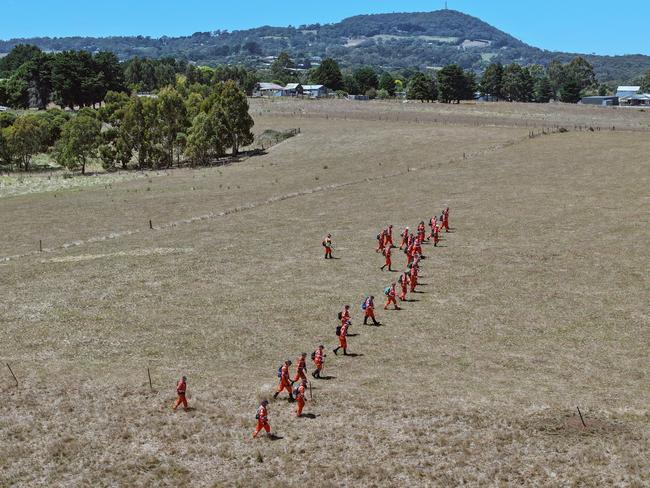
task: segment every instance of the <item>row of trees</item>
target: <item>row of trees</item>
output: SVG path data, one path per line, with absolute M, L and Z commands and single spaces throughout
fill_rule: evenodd
M 93 106 L 102 101 L 109 90 L 125 90 L 122 68 L 116 56 L 108 52 L 101 52 L 94 55 L 84 51 L 68 51 L 54 54 L 44 53 L 34 46 L 18 45 L 3 60 L 3 71 L 5 78 L 0 81 L 0 103 L 17 108 L 34 107 L 44 109 L 51 100 L 64 107 Z
M 103 101 L 109 91 L 130 93 L 137 92 L 154 92 L 168 86 L 174 86 L 179 80 L 190 84 L 216 84 L 233 79 L 244 92 L 250 93 L 259 77 L 255 72 L 242 66 L 197 67 L 185 61 L 177 61 L 173 58 L 153 59 L 134 58 L 121 64 L 113 53 L 99 52 L 93 55 L 85 51 L 68 51 L 52 54 L 43 52 L 36 46 L 18 45 L 6 56 L 0 59 L 0 104 L 16 108 L 34 108 L 45 109 L 50 102 L 69 108 L 93 106 Z
M 554 60 L 546 69 L 540 65 L 524 66 L 515 63 L 505 66 L 498 63 L 491 64 L 485 71 L 480 82 L 481 94 L 497 99 L 522 102 L 534 102 L 545 103 L 552 99 L 556 99 L 569 103 L 576 103 L 587 90 L 605 95 L 610 89 L 605 86 L 597 86 L 593 66 L 582 57 L 576 57 L 570 63 L 564 64 Z
M 85 172 L 88 161 L 98 157 L 105 169 L 137 167 L 137 169 L 167 167 L 186 161 L 193 165 L 206 163 L 230 153 L 237 156 L 241 148 L 252 143 L 254 139 L 252 132 L 253 121 L 249 114 L 246 96 L 233 80 L 213 85 L 181 85 L 164 87 L 156 96 L 129 96 L 121 92 L 107 92 L 104 105 L 98 110 L 85 107 L 73 116 L 58 109 L 19 116 L 4 113 L 0 119 L 0 163 L 10 169 L 16 168 L 28 171 L 33 155 L 49 150 L 59 164 L 71 170 Z
M 292 71 L 293 61 L 284 53 L 272 64 L 271 73 L 277 82 L 299 81 L 322 84 L 333 90 L 356 94 L 365 94 L 371 97 L 388 98 L 405 88 L 409 98 L 427 101 L 439 99 L 444 102 L 472 99 L 477 90 L 490 99 L 512 101 L 545 103 L 553 99 L 571 103 L 577 102 L 584 93 L 595 93 L 606 94 L 610 92 L 609 86 L 597 86 L 593 66 L 582 57 L 577 57 L 565 65 L 555 60 L 546 68 L 540 65 L 522 66 L 516 63 L 504 66 L 499 63 L 489 64 L 478 84 L 474 72 L 462 70 L 457 64 L 448 65 L 431 76 L 418 71 L 404 70 L 396 74 L 385 72 L 379 74 L 371 67 L 365 65 L 345 74 L 334 59 L 327 58 L 316 68 L 304 75 L 302 81 L 296 72 Z

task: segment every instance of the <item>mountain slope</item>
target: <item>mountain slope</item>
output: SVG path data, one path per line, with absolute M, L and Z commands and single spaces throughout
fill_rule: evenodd
M 477 18 L 452 10 L 441 10 L 433 12 L 362 15 L 348 18 L 334 24 L 293 27 L 263 27 L 239 31 L 196 32 L 190 36 L 151 38 L 142 36 L 95 38 L 82 37 L 15 39 L 0 42 L 0 53 L 7 52 L 18 43 L 35 44 L 45 50 L 57 51 L 69 49 L 108 50 L 115 52 L 122 60 L 136 56 L 159 57 L 172 56 L 201 64 L 242 63 L 251 66 L 262 67 L 269 62 L 267 58 L 288 50 L 301 66 L 307 66 L 326 56 L 335 57 L 344 67 L 366 64 L 387 69 L 435 67 L 454 62 L 467 69 L 481 70 L 492 61 L 547 64 L 553 59 L 569 61 L 576 54 L 546 51 L 528 45 Z M 601 81 L 630 81 L 650 67 L 650 56 L 603 56 L 587 55 Z

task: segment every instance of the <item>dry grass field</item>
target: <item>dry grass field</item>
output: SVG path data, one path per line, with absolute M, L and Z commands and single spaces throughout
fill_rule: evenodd
M 26 192 L 0 192 L 0 393 L 0 486 L 305 486 L 632 486 L 650 486 L 650 398 L 648 353 L 650 317 L 650 161 L 649 114 L 634 111 L 496 104 L 453 107 L 430 105 L 252 102 L 257 131 L 301 127 L 301 134 L 273 147 L 266 154 L 224 167 L 149 173 L 108 182 Z M 425 245 L 421 292 L 400 311 L 377 312 L 383 327 L 363 327 L 359 305 L 367 294 L 377 295 L 398 273 L 381 272 L 374 236 L 386 224 L 415 226 L 449 204 L 452 230 L 438 249 Z M 251 439 L 257 402 L 273 393 L 281 360 L 310 352 L 321 342 L 328 346 L 325 373 L 333 379 L 313 382 L 313 398 L 304 409 L 316 418 L 296 419 L 287 401 L 270 402 L 270 423 L 279 440 Z M 334 357 L 336 314 L 344 302 L 353 306 L 351 357 Z M 191 412 L 171 412 L 176 379 L 186 373 Z M 320 243 L 325 232 L 333 233 L 336 260 L 323 261 Z M 529 132 L 557 126 L 571 131 L 529 138 Z M 9 363 L 19 379 L 17 388 L 5 364 Z M 584 412 L 586 429 L 576 415 L 576 405 Z M 579 125 L 603 130 L 575 130 Z

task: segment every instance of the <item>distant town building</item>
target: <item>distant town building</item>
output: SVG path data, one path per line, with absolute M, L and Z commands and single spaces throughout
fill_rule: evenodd
M 253 96 L 260 97 L 269 97 L 282 96 L 283 90 L 284 92 L 284 87 L 280 85 L 273 83 L 269 83 L 261 82 L 256 84 L 253 90 Z
M 303 86 L 299 83 L 289 83 L 283 90 L 283 95 L 281 96 L 299 96 L 303 95 L 304 90 Z
M 323 85 L 303 85 L 303 94 L 311 98 L 320 98 L 328 96 L 328 89 Z
M 640 86 L 619 86 L 617 90 L 616 96 L 619 97 L 619 104 L 622 105 L 634 106 L 645 105 L 650 105 L 650 94 L 646 93 L 640 93 Z
M 365 101 L 369 100 L 369 97 L 366 95 L 348 95 L 348 100 Z
M 612 106 L 619 106 L 619 97 L 615 96 L 590 96 L 588 97 L 583 97 L 580 103 L 584 105 Z

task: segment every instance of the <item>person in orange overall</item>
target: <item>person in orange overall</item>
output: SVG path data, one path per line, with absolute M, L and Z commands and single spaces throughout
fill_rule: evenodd
M 433 238 L 434 233 L 434 229 L 436 225 L 437 221 L 437 219 L 435 216 L 430 219 L 429 224 L 431 231 L 429 237 L 428 235 L 428 239 Z
M 410 247 L 412 246 L 415 240 L 415 238 L 414 234 L 410 233 L 408 237 L 407 246 Z
M 392 263 L 391 258 L 391 248 L 388 244 L 383 250 L 383 254 L 385 258 L 385 263 L 380 269 L 383 271 L 387 266 L 389 271 L 392 271 L 391 266 Z
M 351 320 L 350 309 L 350 305 L 345 305 L 342 310 L 339 314 L 339 318 L 341 321 L 341 325 L 343 325 L 347 322 Z
M 324 248 L 325 252 L 325 259 L 332 259 L 332 243 L 331 234 L 327 234 L 327 235 L 323 241 L 322 244 Z
M 292 395 L 290 374 L 289 369 L 292 363 L 290 360 L 286 360 L 280 371 L 280 380 L 277 391 L 274 394 L 273 398 L 277 399 L 278 395 L 284 390 L 288 391 L 289 396 L 288 401 L 291 402 L 294 400 Z
M 386 303 L 384 307 L 385 311 L 391 303 L 394 305 L 395 310 L 399 310 L 401 309 L 398 305 L 396 299 L 396 283 L 392 283 L 388 290 Z
M 437 247 L 438 244 L 440 239 L 439 236 L 439 227 L 437 221 L 434 226 L 432 228 L 432 234 L 434 241 L 434 247 Z
M 425 225 L 423 221 L 421 221 L 418 226 L 417 231 L 417 237 L 419 240 L 423 242 L 425 238 Z
M 177 395 L 177 399 L 175 403 L 172 408 L 175 412 L 182 403 L 184 411 L 188 411 L 188 405 L 186 397 L 187 379 L 184 375 L 177 383 L 176 388 Z
M 392 247 L 396 247 L 394 246 L 393 235 L 393 226 L 391 223 L 387 228 L 385 232 L 386 237 L 385 238 L 385 245 Z
M 377 236 L 377 240 L 378 242 L 376 250 L 377 254 L 378 253 L 384 249 L 385 245 L 385 238 L 386 240 L 385 230 L 382 230 Z
M 415 289 L 417 285 L 417 281 L 419 268 L 418 266 L 414 266 L 411 268 L 410 275 L 410 291 L 411 293 L 415 293 Z
M 443 227 L 445 230 L 445 232 L 449 232 L 449 207 L 448 207 L 444 210 L 443 215 Z
M 267 435 L 270 434 L 270 426 L 268 422 L 268 411 L 267 407 L 269 402 L 267 400 L 263 400 L 260 405 L 258 409 L 255 417 L 257 421 L 257 425 L 255 430 L 253 433 L 253 438 L 256 438 L 259 432 L 263 429 L 266 431 Z
M 344 355 L 348 355 L 347 352 L 347 339 L 346 341 L 348 327 L 352 324 L 349 320 L 341 326 L 339 334 L 339 346 L 332 350 L 337 355 L 339 349 L 343 349 Z
M 312 355 L 314 366 L 315 364 L 315 371 L 311 374 L 315 378 L 320 379 L 320 375 L 324 365 L 324 359 L 326 356 L 324 353 L 324 345 L 320 345 L 314 352 Z
M 408 268 L 411 264 L 413 259 L 414 253 L 414 246 L 412 243 L 406 250 L 406 267 Z
M 298 359 L 297 367 L 295 376 L 291 383 L 292 385 L 300 379 L 306 380 L 306 356 L 307 354 L 303 352 Z
M 399 296 L 400 301 L 405 301 L 408 289 L 409 281 L 409 273 L 407 272 L 403 272 L 399 279 L 399 283 L 401 287 L 401 292 Z
M 400 234 L 402 238 L 401 243 L 399 248 L 401 251 L 404 247 L 408 247 L 408 245 L 409 229 L 407 226 L 404 231 Z
M 415 241 L 413 247 L 413 255 L 419 254 L 418 255 L 422 256 L 422 241 L 418 236 Z
M 295 396 L 297 404 L 296 409 L 296 416 L 301 418 L 302 413 L 306 400 L 305 396 L 305 392 L 307 385 L 307 381 L 305 378 L 301 383 L 296 390 L 296 394 Z
M 373 325 L 378 326 L 381 324 L 376 320 L 374 312 L 374 296 L 370 296 L 366 298 L 366 299 L 363 305 L 364 315 L 364 319 L 363 324 L 367 326 L 368 319 L 372 319 Z

